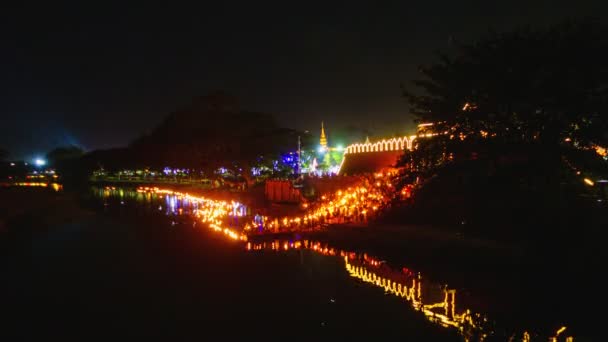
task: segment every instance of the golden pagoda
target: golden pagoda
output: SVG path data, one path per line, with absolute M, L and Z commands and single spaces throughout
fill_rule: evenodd
M 327 149 L 327 140 L 324 129 L 324 125 L 322 121 L 321 126 L 320 144 L 321 148 L 325 150 Z

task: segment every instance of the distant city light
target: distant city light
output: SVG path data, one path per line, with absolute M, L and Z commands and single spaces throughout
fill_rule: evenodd
M 38 166 L 42 166 L 46 165 L 46 161 L 44 159 L 38 158 L 34 160 L 35 165 Z
M 15 164 L 16 163 L 12 162 L 11 161 L 10 166 L 15 166 Z
M 344 149 L 345 148 L 341 145 L 337 145 L 336 147 L 336 151 L 343 151 Z
M 584 181 L 587 185 L 592 186 L 594 185 L 594 182 L 591 180 L 587 178 L 584 178 Z

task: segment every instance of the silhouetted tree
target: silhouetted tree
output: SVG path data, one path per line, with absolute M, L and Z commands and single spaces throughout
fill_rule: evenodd
M 420 122 L 434 122 L 438 131 L 448 131 L 456 137 L 461 133 L 469 138 L 479 137 L 482 132 L 496 133 L 498 138 L 521 141 L 530 141 L 534 140 L 557 144 L 569 136 L 585 147 L 597 143 L 604 145 L 608 142 L 608 63 L 608 31 L 605 26 L 589 22 L 564 24 L 545 30 L 533 30 L 527 29 L 499 34 L 493 34 L 475 43 L 458 46 L 456 54 L 449 56 L 441 53 L 438 63 L 420 68 L 423 78 L 413 81 L 415 91 L 410 87 L 403 87 L 405 97 L 409 103 L 412 111 Z

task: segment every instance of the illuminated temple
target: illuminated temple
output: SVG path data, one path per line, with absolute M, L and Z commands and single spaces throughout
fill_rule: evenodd
M 418 125 L 417 134 L 408 136 L 397 137 L 375 141 L 370 141 L 368 137 L 364 143 L 355 143 L 350 145 L 345 148 L 343 161 L 338 173 L 342 175 L 348 175 L 381 172 L 387 170 L 393 169 L 403 153 L 414 148 L 414 141 L 419 138 L 428 138 L 440 134 L 434 131 L 434 123 L 424 123 Z
M 327 149 L 327 140 L 324 128 L 324 124 L 325 123 L 321 122 L 321 126 L 320 141 L 320 147 L 325 150 Z
M 357 143 L 347 146 L 344 152 L 344 158 L 338 174 L 345 175 L 349 175 L 365 173 L 372 173 L 394 168 L 400 157 L 405 150 L 411 150 L 416 136 L 402 137 L 387 139 L 371 142 L 367 139 L 365 143 Z

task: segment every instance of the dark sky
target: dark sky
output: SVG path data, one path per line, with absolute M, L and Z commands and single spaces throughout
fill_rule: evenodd
M 400 95 L 399 83 L 415 78 L 417 65 L 432 62 L 434 51 L 449 49 L 452 41 L 470 41 L 491 29 L 504 30 L 524 25 L 545 25 L 564 20 L 585 17 L 605 18 L 608 8 L 606 1 L 471 1 L 361 1 L 287 1 L 267 3 L 260 1 L 215 1 L 213 6 L 202 0 L 198 6 L 148 4 L 129 7 L 127 0 L 120 6 L 111 6 L 106 3 L 61 6 L 54 2 L 46 8 L 33 3 L 0 9 L 0 146 L 10 150 L 12 158 L 31 158 L 59 145 L 76 144 L 88 150 L 120 146 L 153 127 L 169 112 L 189 102 L 191 98 L 220 88 L 237 96 L 243 108 L 274 113 L 284 126 L 317 131 L 321 120 L 325 120 L 329 135 L 350 125 L 369 129 L 374 136 L 410 132 L 414 126 Z

